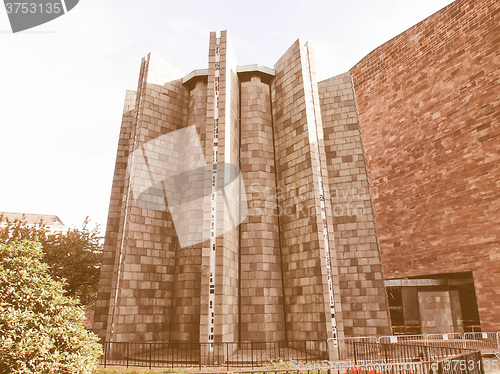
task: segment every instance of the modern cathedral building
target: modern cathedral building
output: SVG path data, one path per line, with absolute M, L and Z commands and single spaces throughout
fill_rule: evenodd
M 116 163 L 93 331 L 106 341 L 173 342 L 258 342 L 320 340 L 348 336 L 370 336 L 406 332 L 453 332 L 481 325 L 484 331 L 500 328 L 499 184 L 498 110 L 498 3 L 491 0 L 474 1 L 458 0 L 370 53 L 346 73 L 317 83 L 311 45 L 298 39 L 271 68 L 258 65 L 237 65 L 225 31 L 210 34 L 208 66 L 184 76 L 151 54 L 142 60 L 138 90 L 127 92 Z

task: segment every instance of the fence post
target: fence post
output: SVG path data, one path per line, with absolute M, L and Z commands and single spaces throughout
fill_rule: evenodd
M 262 349 L 262 345 L 260 347 L 260 364 L 262 364 L 263 360 L 263 350 L 264 352 L 267 348 L 267 346 L 266 342 L 264 342 L 260 344 L 263 344 L 264 345 L 264 349 Z
M 497 347 L 497 352 L 500 352 L 500 332 L 498 332 L 496 333 Z
M 387 344 L 385 343 L 383 343 L 384 350 L 384 354 L 386 362 L 387 365 L 389 362 L 387 352 Z
M 482 356 L 480 352 L 476 352 L 476 356 L 475 361 L 478 362 L 479 362 L 480 368 L 480 369 L 479 373 L 484 374 L 485 374 L 484 368 L 484 364 L 482 360 Z
M 202 353 L 202 349 L 203 343 L 199 342 L 201 343 L 198 343 L 199 347 L 199 353 L 198 357 L 199 361 L 199 368 L 201 371 L 201 367 L 202 359 L 201 361 Z
M 107 344 L 109 343 L 105 342 L 104 342 L 103 346 L 104 350 L 104 366 L 106 369 L 107 363 Z
M 357 350 L 356 341 L 353 341 L 354 358 L 354 359 L 356 367 L 357 365 Z
M 473 355 L 469 355 L 465 355 L 465 372 L 468 374 L 469 374 L 470 370 L 469 369 L 469 360 L 471 356 L 472 356 L 473 360 L 475 357 L 474 353 Z M 462 357 L 464 357 L 463 354 L 463 350 L 462 353 Z
M 149 369 L 153 368 L 152 367 L 152 343 L 149 343 Z
M 127 341 L 126 346 L 126 366 L 128 369 L 129 365 L 129 344 Z
M 226 345 L 226 368 L 228 372 L 229 370 L 229 347 L 228 349 L 229 343 L 225 343 Z
M 307 341 L 304 341 L 305 349 L 304 348 L 305 354 L 305 358 L 307 364 L 308 362 L 307 347 Z
M 253 346 L 253 342 L 249 343 L 251 344 L 251 354 L 252 370 L 254 367 L 254 361 Z
M 329 362 L 329 368 L 327 372 L 329 374 L 333 373 L 332 372 L 331 370 L 331 366 L 330 363 L 332 358 L 330 354 L 329 344 L 328 337 L 326 340 L 326 356 Z

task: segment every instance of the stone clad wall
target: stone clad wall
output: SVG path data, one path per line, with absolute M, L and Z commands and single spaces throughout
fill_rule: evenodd
M 127 91 L 126 94 L 116 160 L 106 231 L 99 283 L 98 294 L 95 310 L 93 329 L 100 337 L 104 338 L 106 334 L 112 283 L 114 277 L 116 277 L 115 265 L 115 257 L 119 247 L 118 247 L 120 228 L 120 222 L 123 222 L 123 203 L 125 190 L 127 182 L 127 171 L 128 159 L 132 145 L 132 128 L 135 122 L 136 114 L 136 91 Z
M 272 103 L 275 144 L 278 198 L 283 213 L 280 217 L 280 227 L 282 252 L 284 292 L 284 302 L 286 310 L 286 325 L 288 340 L 324 340 L 331 335 L 330 313 L 326 313 L 325 306 L 329 304 L 328 297 L 325 297 L 324 256 L 320 242 L 322 233 L 321 227 L 321 216 L 318 211 L 319 195 L 313 162 L 308 126 L 315 126 L 308 118 L 306 100 L 312 100 L 311 92 L 306 98 L 305 86 L 308 82 L 308 78 L 303 76 L 303 60 L 307 58 L 304 46 L 297 40 L 275 65 L 276 76 L 272 84 Z
M 224 218 L 223 225 L 228 231 L 217 239 L 220 250 L 217 255 L 217 278 L 220 301 L 216 310 L 216 324 L 217 341 L 238 341 L 238 301 L 239 295 L 238 284 L 239 260 L 238 256 L 239 248 L 239 229 L 232 224 L 234 219 L 229 213 L 226 206 L 224 213 L 219 216 Z M 234 58 L 232 48 L 227 36 L 227 31 L 221 31 L 221 99 L 220 114 L 224 115 L 220 125 L 219 135 L 221 140 L 219 150 L 220 157 L 218 162 L 239 166 L 240 153 L 239 114 L 239 99 L 240 95 L 239 88 L 239 81 L 236 71 L 237 64 Z M 228 199 L 233 201 L 238 198 L 239 190 L 227 185 L 225 192 Z
M 170 324 L 173 288 L 175 260 L 177 245 L 175 230 L 169 212 L 139 208 L 136 204 L 135 197 L 130 194 L 126 212 L 127 220 L 123 226 L 125 232 L 120 264 L 121 272 L 117 278 L 118 302 L 115 307 L 115 316 L 109 315 L 115 320 L 114 341 L 139 340 L 166 341 L 169 337 L 165 327 Z M 164 62 L 151 54 L 146 57 L 145 71 L 138 92 L 138 111 L 134 149 L 163 134 L 183 128 L 186 124 L 188 95 L 180 80 L 171 80 L 171 74 Z M 132 169 L 131 183 L 141 184 L 144 177 L 133 165 Z M 164 167 L 168 168 L 172 166 L 165 163 Z M 162 85 L 157 83 L 170 81 Z
M 334 217 L 335 189 L 367 184 L 359 135 L 341 130 L 328 106 L 335 97 L 321 91 L 316 81 L 312 52 L 308 44 L 297 41 L 275 65 L 275 69 L 245 67 L 239 72 L 229 46 L 226 31 L 219 38 L 211 32 L 207 73 L 198 70 L 180 80 L 169 65 L 150 55 L 143 60 L 137 93 L 128 93 L 120 138 L 94 325 L 101 338 L 109 342 L 262 342 L 318 340 L 314 347 L 324 352 L 327 338 L 355 334 L 374 334 L 388 328 L 387 305 L 380 299 L 386 295 L 378 289 L 375 293 L 364 288 L 380 287 L 381 277 L 369 197 L 362 201 L 367 212 L 353 229 Z M 212 219 L 212 181 L 209 176 L 204 185 L 196 184 L 192 170 L 213 170 L 213 163 L 240 166 L 249 207 L 247 217 L 238 228 L 229 202 L 242 194 L 237 184 L 223 182 L 226 203 L 216 187 L 217 210 Z M 339 164 L 333 155 L 331 126 L 335 126 L 350 144 L 346 150 L 354 160 L 341 159 L 340 169 L 349 169 L 352 181 L 336 174 Z M 177 134 L 191 134 L 193 125 L 199 138 L 190 136 L 174 143 L 162 143 L 162 136 L 180 130 Z M 218 95 L 218 153 L 214 162 L 215 96 Z M 205 234 L 210 232 L 212 220 L 216 228 L 215 253 Z M 144 203 L 137 199 L 136 186 L 148 188 Z M 233 352 L 225 351 L 202 359 L 220 361 Z M 173 189 L 186 201 L 196 202 L 178 207 Z M 155 184 L 151 187 L 152 176 L 173 175 Z M 214 304 L 210 310 L 210 281 L 214 287 Z M 342 316 L 344 305 L 348 315 L 345 331 Z M 345 101 L 345 110 L 355 115 L 355 110 Z M 154 139 L 157 146 L 151 151 L 146 145 Z M 217 44 L 220 48 L 220 65 L 216 64 Z M 210 201 L 199 198 L 210 190 Z M 328 83 L 327 92 L 340 83 Z M 186 223 L 174 228 L 174 220 Z M 211 277 L 210 254 L 214 268 Z M 144 163 L 138 161 L 144 152 Z M 199 144 L 203 151 L 194 151 Z
M 214 106 L 215 96 L 214 92 L 215 76 L 215 55 L 216 33 L 211 31 L 209 39 L 208 64 L 207 89 L 205 120 L 205 157 L 208 165 L 211 165 L 213 161 L 213 149 L 214 139 L 213 135 L 214 127 Z M 202 243 L 201 274 L 200 311 L 200 329 L 199 342 L 207 342 L 209 337 L 213 333 L 209 327 L 209 321 L 211 317 L 209 307 L 209 286 L 210 264 L 210 241 L 207 240 Z M 207 222 L 203 229 L 209 229 L 210 222 Z M 210 210 L 211 206 L 203 206 L 204 210 Z
M 419 311 L 422 322 L 422 334 L 428 334 L 453 333 L 458 322 L 462 322 L 462 316 L 460 308 L 460 302 L 458 292 L 456 289 L 451 291 L 418 291 Z
M 127 172 L 120 217 L 120 225 L 115 253 L 109 307 L 105 318 L 106 310 L 96 311 L 98 322 L 107 317 L 106 334 L 102 333 L 101 337 L 108 341 L 165 341 L 169 339 L 169 331 L 173 293 L 174 272 L 177 241 L 174 227 L 169 213 L 165 211 L 147 210 L 137 206 L 130 188 L 131 183 L 141 184 L 142 172 L 129 165 L 130 158 L 127 158 Z M 171 73 L 162 61 L 154 56 L 148 54 L 142 64 L 136 103 L 137 115 L 133 121 L 128 150 L 136 149 L 145 143 L 162 135 L 186 126 L 188 93 L 179 80 L 171 80 Z M 108 235 L 105 241 L 112 243 L 112 236 Z M 161 86 L 156 81 L 170 81 Z M 109 285 L 102 285 L 109 290 Z M 120 162 L 124 161 L 118 154 Z
M 338 260 L 344 329 L 346 336 L 362 336 L 387 335 L 391 333 L 386 293 L 370 194 L 370 186 L 368 180 L 352 80 L 349 72 L 318 83 L 320 99 L 331 193 L 332 216 Z
M 179 342 L 198 342 L 200 333 L 200 312 L 202 248 L 208 245 L 202 241 L 202 228 L 195 225 L 189 225 L 191 238 L 196 237 L 201 243 L 182 248 L 178 248 L 175 267 L 175 278 L 173 288 L 174 293 L 170 331 L 170 341 Z M 207 93 L 207 83 L 200 78 L 189 92 L 189 100 L 187 122 L 187 126 L 195 126 L 201 146 L 205 152 Z M 200 195 L 201 186 L 190 184 L 188 179 L 183 184 L 183 196 L 187 198 Z M 203 212 L 199 209 L 183 212 L 186 220 L 203 217 Z M 189 165 L 198 165 L 196 156 L 187 152 L 185 161 L 187 165 L 186 169 L 190 169 Z M 206 163 L 206 152 L 203 158 L 202 163 Z
M 389 278 L 472 271 L 483 332 L 500 330 L 498 317 L 500 270 L 500 244 L 498 235 L 500 203 L 499 113 L 500 97 L 498 93 L 499 68 L 498 41 L 500 18 L 500 2 L 493 0 L 458 0 L 373 51 L 351 69 L 358 105 L 361 126 L 373 196 L 374 207 L 385 274 Z
M 242 223 L 240 231 L 241 235 L 240 253 L 241 259 L 240 285 L 241 293 L 241 341 L 284 341 L 285 337 L 281 263 L 279 229 L 279 218 L 277 210 L 273 131 L 270 90 L 269 84 L 262 82 L 261 77 L 255 75 L 241 82 L 241 168 L 249 203 L 248 219 Z

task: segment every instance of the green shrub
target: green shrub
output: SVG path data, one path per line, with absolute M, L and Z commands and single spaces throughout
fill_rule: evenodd
M 64 295 L 63 283 L 53 280 L 48 273 L 48 266 L 41 262 L 42 252 L 40 243 L 32 241 L 23 241 L 0 245 L 0 373 L 25 373 L 84 374 L 96 372 L 98 359 L 102 351 L 95 335 L 86 331 L 82 324 L 85 318 L 84 311 L 77 300 Z
M 90 219 L 86 218 L 81 228 L 72 228 L 64 235 L 51 234 L 47 232 L 47 227 L 42 221 L 35 225 L 31 225 L 24 221 L 19 220 L 11 221 L 0 215 L 0 243 L 5 244 L 27 240 L 35 240 L 41 243 L 44 255 L 41 261 L 49 265 L 49 273 L 54 280 L 64 281 L 64 288 L 67 294 L 79 299 L 82 304 L 92 309 L 96 296 L 99 278 L 103 245 L 98 226 L 90 229 Z

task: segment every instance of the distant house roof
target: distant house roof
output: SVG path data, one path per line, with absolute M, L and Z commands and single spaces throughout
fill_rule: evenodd
M 40 223 L 42 220 L 44 224 L 48 226 L 60 226 L 65 227 L 64 223 L 61 220 L 58 216 L 54 215 L 38 214 L 22 213 L 0 212 L 0 216 L 2 216 L 10 221 L 20 220 L 25 222 L 28 224 L 32 225 Z

